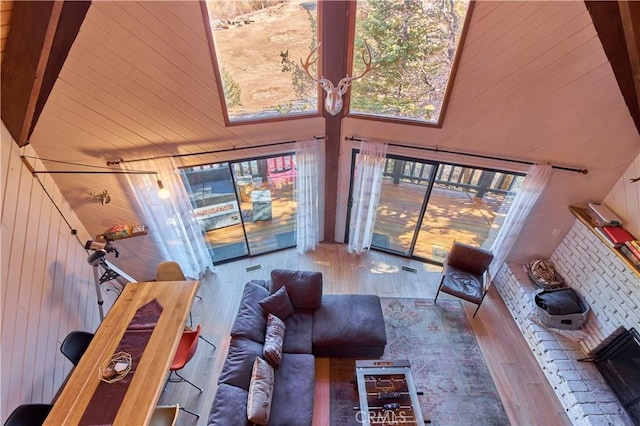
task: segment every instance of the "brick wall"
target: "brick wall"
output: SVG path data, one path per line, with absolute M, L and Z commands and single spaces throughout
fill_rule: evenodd
M 593 364 L 578 361 L 619 326 L 637 328 L 640 323 L 640 278 L 632 271 L 582 223 L 577 220 L 551 258 L 557 269 L 571 287 L 577 290 L 590 305 L 589 318 L 580 330 L 560 330 L 547 328 L 531 320 L 532 305 L 531 294 L 535 289 L 521 265 L 509 264 L 500 271 L 494 282 L 516 322 L 573 424 L 580 425 L 634 425 L 631 420 Z
M 640 324 L 640 278 L 580 221 L 576 221 L 551 258 L 558 272 L 566 279 L 568 283 L 584 297 L 590 306 L 592 314 L 583 328 L 587 335 L 581 342 L 582 349 L 586 352 L 590 351 L 619 326 L 623 326 L 628 329 L 633 327 L 638 328 Z

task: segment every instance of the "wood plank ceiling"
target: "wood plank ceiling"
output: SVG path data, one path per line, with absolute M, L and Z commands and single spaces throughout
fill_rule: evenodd
M 76 11 L 71 18 L 53 26 L 70 30 L 59 52 L 35 47 L 41 58 L 48 54 L 61 66 L 47 67 L 44 76 L 35 71 L 41 69 L 32 64 L 31 83 L 18 93 L 4 87 L 17 59 L 22 55 L 19 44 L 11 44 L 11 38 L 34 39 L 39 31 L 29 31 L 23 22 L 10 30 L 2 60 L 2 119 L 19 145 L 30 143 L 39 156 L 104 166 L 107 160 L 193 153 L 216 149 L 247 148 L 246 156 L 266 155 L 267 150 L 251 148 L 265 143 L 326 135 L 325 240 L 333 240 L 337 200 L 345 193 L 337 175 L 345 150 L 344 136 L 355 134 L 413 140 L 425 144 L 469 151 L 464 141 L 479 133 L 473 123 L 491 114 L 503 114 L 486 106 L 499 99 L 496 91 L 487 90 L 487 84 L 499 75 L 495 69 L 514 71 L 495 85 L 506 91 L 506 78 L 518 91 L 506 101 L 512 104 L 536 101 L 536 84 L 547 84 L 550 80 L 563 78 L 563 72 L 592 73 L 590 81 L 606 82 L 588 90 L 607 99 L 615 97 L 608 82 L 610 71 L 601 65 L 601 47 L 590 41 L 593 25 L 584 20 L 584 8 L 570 2 L 478 2 L 475 7 L 460 70 L 443 129 L 430 129 L 343 117 L 321 117 L 245 125 L 225 126 L 199 3 L 195 2 L 99 2 L 92 3 L 85 15 Z M 560 139 L 569 122 L 593 120 L 595 111 L 578 112 L 555 123 L 546 121 L 548 113 L 565 114 L 565 103 L 543 98 L 544 115 L 536 116 L 528 106 L 516 117 L 500 117 L 500 127 L 493 127 L 494 142 L 472 149 L 519 157 L 526 154 L 532 161 L 559 158 L 577 165 L 591 161 L 586 150 L 569 150 L 572 145 L 554 144 L 552 151 L 542 144 L 523 147 L 510 142 L 510 136 L 542 126 L 555 131 L 551 136 Z M 635 139 L 640 128 L 640 108 L 633 75 L 633 53 L 638 51 L 637 26 L 625 27 L 625 22 L 640 23 L 640 13 L 636 4 L 629 4 L 622 17 L 616 2 L 587 2 L 588 7 L 636 126 Z M 106 229 L 115 223 L 131 221 L 130 193 L 124 182 L 114 177 L 55 177 L 68 202 L 90 232 Z M 345 75 L 348 26 L 346 17 L 351 2 L 327 2 L 320 22 L 325 35 L 341 48 L 324 60 L 324 74 L 337 80 Z M 574 51 L 541 49 L 532 34 L 541 38 L 539 27 L 558 20 L 558 32 L 543 35 L 556 38 Z M 542 70 L 549 66 L 560 71 L 546 75 L 547 81 L 538 80 L 537 75 L 521 71 L 507 55 L 530 55 L 525 59 Z M 87 202 L 87 188 L 99 191 L 108 186 L 114 205 L 106 219 L 100 206 Z M 3 1 L 2 30 L 6 35 L 6 15 L 28 5 Z M 562 93 L 553 95 L 570 97 L 582 77 L 569 76 Z M 224 160 L 230 157 L 219 154 L 190 158 L 191 164 Z M 625 29 L 637 45 L 610 53 L 608 46 L 626 46 Z M 572 55 L 589 58 L 585 72 L 571 62 Z M 621 120 L 615 99 L 601 108 L 613 108 L 612 120 Z M 31 23 L 46 34 L 51 18 Z M 519 33 L 503 46 L 500 31 Z M 624 165 L 612 160 L 602 172 L 611 173 Z M 612 26 L 613 3 L 616 7 L 620 25 Z M 31 113 L 23 105 L 32 104 L 34 96 L 41 100 Z M 617 122 L 602 124 L 616 127 L 618 132 L 628 131 Z M 16 98 L 16 102 L 4 102 L 8 95 Z M 134 247 L 142 256 L 146 247 Z M 236 152 L 234 158 L 242 158 L 244 154 Z M 532 42 L 528 52 L 521 49 Z M 16 114 L 13 108 L 24 111 Z

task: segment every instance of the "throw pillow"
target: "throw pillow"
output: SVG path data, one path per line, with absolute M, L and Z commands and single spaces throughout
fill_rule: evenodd
M 269 419 L 273 392 L 274 376 L 274 371 L 270 364 L 259 357 L 256 357 L 253 367 L 247 402 L 247 416 L 249 421 L 259 425 L 268 425 Z
M 289 298 L 288 293 L 285 287 L 281 287 L 278 291 L 258 302 L 266 314 L 272 314 L 284 321 L 289 316 L 294 313 L 294 308 Z
M 316 309 L 320 307 L 322 300 L 323 278 L 322 273 L 318 272 L 286 270 L 282 269 L 275 269 L 271 271 L 270 293 L 274 293 L 285 285 L 289 297 L 294 308 L 299 309 Z
M 265 342 L 263 348 L 263 356 L 274 368 L 278 368 L 282 359 L 282 352 L 284 336 L 286 327 L 283 321 L 272 313 L 268 315 L 265 338 Z

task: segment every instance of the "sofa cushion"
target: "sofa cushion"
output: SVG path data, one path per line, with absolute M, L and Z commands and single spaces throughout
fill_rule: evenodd
M 275 372 L 275 379 L 273 399 L 270 416 L 270 425 L 287 426 L 311 426 L 313 421 L 314 392 L 315 378 L 315 358 L 309 354 L 292 354 L 284 353 L 281 365 Z
M 283 342 L 286 327 L 283 321 L 272 313 L 268 315 L 265 339 L 265 343 L 263 347 L 263 357 L 269 362 L 273 368 L 277 368 L 280 364 L 282 356 Z
M 265 314 L 272 314 L 284 321 L 292 314 L 294 313 L 294 309 L 292 305 L 285 286 L 283 286 L 274 293 L 259 302 Z
M 289 316 L 285 322 L 286 328 L 283 345 L 283 352 L 291 353 L 312 354 L 312 342 L 313 316 L 314 310 L 310 310 L 298 309 L 293 315 Z
M 387 339 L 383 315 L 379 297 L 375 295 L 364 295 L 347 294 L 343 295 L 323 295 L 322 306 L 314 312 L 313 325 L 313 353 L 317 356 L 361 357 L 362 356 L 379 357 L 383 354 Z
M 253 367 L 247 402 L 247 417 L 249 421 L 259 425 L 265 426 L 269 423 L 269 419 L 273 395 L 274 379 L 274 369 L 268 362 L 256 356 Z
M 248 391 L 225 383 L 219 385 L 211 409 L 208 420 L 208 426 L 227 426 L 231 425 L 244 426 L 251 426 L 252 424 L 247 417 L 247 408 Z
M 273 294 L 283 286 L 286 286 L 288 295 L 294 308 L 299 309 L 316 309 L 320 307 L 322 300 L 322 275 L 320 272 L 285 270 L 283 269 L 275 269 L 271 271 L 270 292 Z
M 259 343 L 264 343 L 264 339 L 266 326 L 266 316 L 258 302 L 269 296 L 269 292 L 263 287 L 255 283 L 250 282 L 245 284 L 243 294 L 234 323 L 230 331 L 231 336 L 245 337 Z
M 255 361 L 256 356 L 262 356 L 263 350 L 263 345 L 252 340 L 242 337 L 235 336 L 231 338 L 227 356 L 218 379 L 218 383 L 225 383 L 248 390 L 250 384 L 252 368 Z

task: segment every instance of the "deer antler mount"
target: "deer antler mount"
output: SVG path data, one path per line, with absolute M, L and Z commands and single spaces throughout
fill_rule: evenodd
M 356 77 L 347 76 L 341 79 L 336 87 L 329 79 L 322 78 L 316 78 L 312 76 L 309 70 L 310 66 L 317 62 L 317 56 L 312 62 L 311 59 L 319 50 L 321 43 L 319 43 L 309 54 L 305 62 L 301 61 L 302 66 L 310 78 L 317 83 L 321 84 L 322 88 L 328 93 L 325 100 L 325 108 L 330 114 L 335 116 L 342 110 L 343 104 L 342 96 L 346 93 L 352 81 L 357 80 L 365 76 L 372 68 L 372 56 L 370 48 L 366 43 L 366 57 L 364 50 L 362 53 L 362 60 L 366 67 L 363 73 Z

